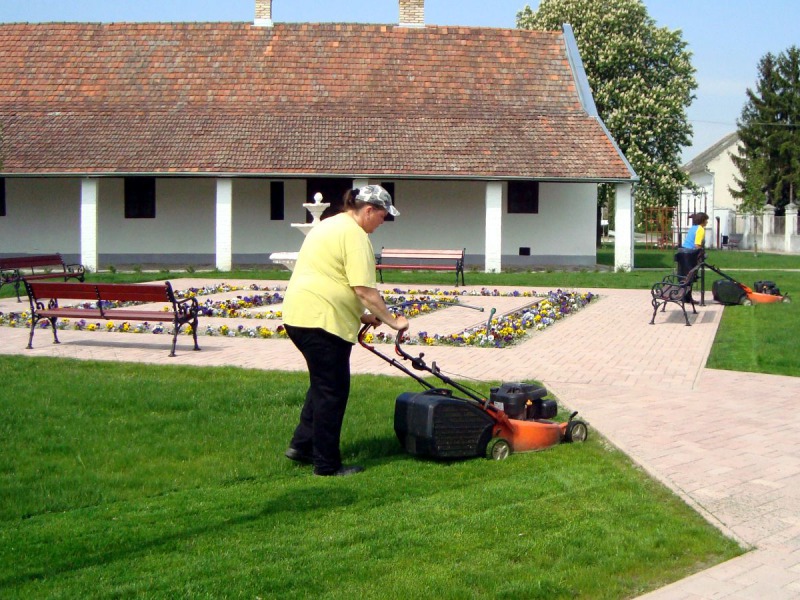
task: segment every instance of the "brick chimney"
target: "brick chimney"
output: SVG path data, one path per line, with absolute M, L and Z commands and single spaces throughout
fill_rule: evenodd
M 400 27 L 415 27 L 419 28 L 424 27 L 424 0 L 399 0 L 399 6 L 400 14 L 399 23 Z
M 255 16 L 254 25 L 262 27 L 273 27 L 272 14 L 272 0 L 255 0 Z

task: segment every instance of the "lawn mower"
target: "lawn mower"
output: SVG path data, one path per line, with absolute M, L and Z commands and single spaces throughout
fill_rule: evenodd
M 756 281 L 753 289 L 738 281 L 714 266 L 704 261 L 701 266 L 709 269 L 723 277 L 724 279 L 715 281 L 712 285 L 712 295 L 715 301 L 728 305 L 751 305 L 755 303 L 791 302 L 791 299 L 788 294 L 781 295 L 780 291 L 775 283 L 771 281 Z
M 587 440 L 588 428 L 585 422 L 575 419 L 577 411 L 572 413 L 566 423 L 551 421 L 557 414 L 557 402 L 547 398 L 547 389 L 528 383 L 505 383 L 490 390 L 490 396 L 486 398 L 442 373 L 434 361 L 430 366 L 424 360 L 424 352 L 412 357 L 400 345 L 403 331 L 397 334 L 394 345 L 395 353 L 415 370 L 429 373 L 450 387 L 444 388 L 436 387 L 412 371 L 397 359 L 387 356 L 365 341 L 365 335 L 371 326 L 363 325 L 358 337 L 360 345 L 417 381 L 425 390 L 421 392 L 404 392 L 395 399 L 394 430 L 403 449 L 410 454 L 422 457 L 450 460 L 483 456 L 496 460 L 503 460 L 513 452 L 526 452 L 546 449 L 562 442 L 581 442 Z M 460 392 L 467 398 L 456 397 L 451 388 Z

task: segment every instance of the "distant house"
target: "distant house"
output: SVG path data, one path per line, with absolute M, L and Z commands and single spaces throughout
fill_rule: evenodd
M 739 142 L 738 134 L 734 132 L 726 136 L 699 154 L 683 166 L 683 170 L 688 174 L 690 179 L 697 187 L 698 191 L 687 189 L 682 190 L 678 216 L 682 233 L 686 231 L 691 224 L 688 217 L 695 212 L 705 212 L 711 217 L 707 234 L 707 246 L 718 248 L 734 229 L 734 224 L 737 211 L 737 201 L 729 191 L 730 187 L 737 187 L 735 180 L 739 175 L 739 171 L 731 159 L 731 155 L 736 155 Z
M 594 265 L 597 184 L 617 184 L 616 262 L 619 269 L 632 266 L 633 214 L 630 188 L 637 177 L 598 117 L 570 28 L 552 32 L 424 25 L 422 0 L 400 0 L 400 25 L 273 23 L 271 0 L 257 0 L 255 23 L 62 23 L 0 24 L 0 255 L 59 251 L 94 269 L 123 264 L 212 264 L 223 270 L 234 264 L 266 264 L 270 252 L 298 250 L 303 238 L 288 224 L 306 220 L 303 204 L 320 191 L 326 201 L 336 202 L 347 188 L 374 182 L 387 186 L 403 215 L 373 234 L 374 247 L 466 248 L 468 263 L 496 271 L 507 265 Z

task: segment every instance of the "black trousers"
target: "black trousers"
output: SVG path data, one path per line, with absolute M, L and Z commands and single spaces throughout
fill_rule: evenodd
M 701 260 L 704 254 L 703 248 L 698 248 L 690 249 L 680 248 L 674 257 L 678 266 L 676 270 L 679 276 L 686 276 Z M 684 298 L 685 303 L 691 300 L 691 292 L 688 292 Z
M 341 430 L 350 390 L 350 359 L 352 344 L 322 329 L 297 327 L 286 325 L 287 334 L 294 344 L 303 355 L 307 364 L 310 383 L 298 425 L 290 445 L 300 452 L 313 456 L 315 471 L 319 473 L 333 472 L 341 467 L 340 440 Z
M 677 275 L 684 276 L 700 262 L 703 252 L 702 248 L 689 249 L 681 248 L 676 253 L 674 258 L 675 258 L 677 265 Z

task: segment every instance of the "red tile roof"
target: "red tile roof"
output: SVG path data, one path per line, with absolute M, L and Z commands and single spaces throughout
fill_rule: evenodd
M 596 119 L 587 115 L 580 104 L 561 33 L 457 27 L 400 28 L 393 26 L 342 24 L 278 24 L 269 29 L 238 23 L 50 24 L 0 24 L 0 158 L 5 173 L 218 173 L 380 175 L 475 178 L 506 177 L 586 179 L 630 179 L 630 172 Z

